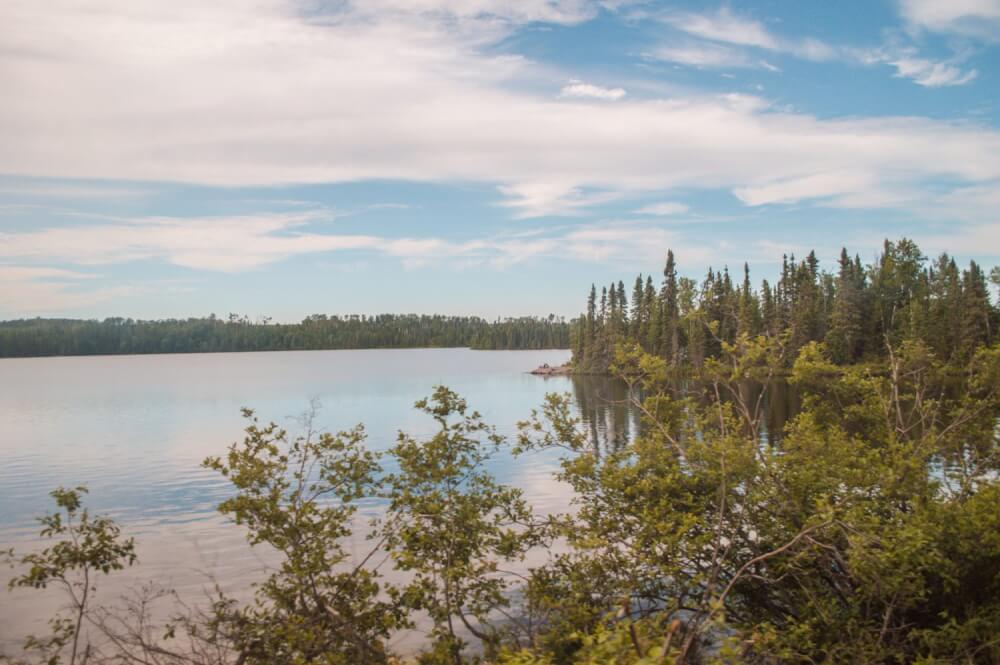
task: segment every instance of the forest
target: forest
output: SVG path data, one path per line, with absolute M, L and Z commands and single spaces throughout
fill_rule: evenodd
M 476 317 L 428 315 L 353 315 L 343 316 L 311 315 L 298 324 L 277 324 L 266 318 L 254 322 L 245 316 L 231 314 L 225 319 L 215 317 L 143 321 L 121 318 L 107 318 L 103 320 L 31 319 L 0 322 L 0 357 L 219 352 L 384 348 L 467 347 L 486 350 L 569 348 L 569 324 L 556 316 L 507 318 L 490 321 Z
M 911 241 L 886 242 L 883 254 L 868 267 L 843 253 L 838 274 L 819 272 L 815 256 L 785 262 L 779 282 L 753 290 L 747 273 L 738 287 L 723 270 L 699 285 L 677 277 L 672 254 L 659 292 L 640 277 L 630 309 L 619 283 L 600 301 L 592 288 L 587 314 L 573 324 L 576 361 L 583 371 L 609 373 L 642 420 L 630 438 L 612 444 L 595 442 L 569 394 L 552 393 L 507 436 L 500 434 L 462 396 L 441 385 L 414 406 L 434 427 L 417 436 L 403 430 L 384 453 L 368 447 L 364 427 L 316 431 L 307 417 L 295 433 L 245 410 L 245 437 L 202 465 L 232 485 L 217 510 L 244 529 L 248 546 L 266 548 L 279 559 L 254 586 L 252 602 L 239 602 L 216 587 L 209 604 L 188 606 L 157 586 L 143 586 L 119 603 L 98 603 L 92 593 L 105 578 L 137 563 L 135 541 L 110 516 L 92 515 L 85 506 L 86 488 L 59 488 L 52 493 L 56 510 L 40 518 L 41 548 L 5 554 L 13 570 L 9 586 L 64 594 L 67 603 L 44 634 L 29 636 L 9 663 L 125 663 L 167 665 L 423 664 L 582 665 L 897 663 L 986 665 L 1000 660 L 1000 347 L 995 340 L 997 317 L 983 270 L 973 262 L 963 271 L 946 255 L 928 264 Z M 570 492 L 569 508 L 555 513 L 535 509 L 522 489 L 490 473 L 496 456 L 530 456 L 554 453 L 560 461 L 552 479 Z M 765 420 L 767 400 L 777 384 L 794 387 L 802 404 L 776 434 Z M 403 630 L 420 630 L 424 638 L 415 650 L 398 653 L 393 637 Z M 356 518 L 360 505 L 379 505 L 378 517 L 365 526 Z M 367 548 L 357 553 L 352 536 L 364 534 Z
M 967 361 L 978 348 L 996 339 L 1000 310 L 991 302 L 988 279 L 1000 287 L 1000 268 L 994 268 L 990 276 L 972 260 L 964 270 L 946 253 L 929 262 L 915 243 L 905 238 L 895 242 L 886 240 L 878 258 L 868 266 L 842 249 L 836 272 L 821 271 L 814 251 L 798 262 L 794 256 L 783 256 L 780 274 L 773 285 L 766 280 L 755 290 L 746 263 L 739 276 L 710 268 L 701 283 L 678 275 L 674 254 L 668 250 L 662 281 L 657 284 L 651 275 L 636 277 L 630 301 L 622 281 L 601 288 L 591 287 L 585 313 L 573 322 L 573 356 L 576 372 L 607 373 L 616 345 L 630 342 L 678 367 L 703 365 L 705 359 L 718 357 L 723 343 L 733 343 L 740 334 L 784 339 L 791 358 L 810 342 L 824 342 L 834 363 L 849 364 L 885 357 L 887 345 L 920 340 L 942 360 Z

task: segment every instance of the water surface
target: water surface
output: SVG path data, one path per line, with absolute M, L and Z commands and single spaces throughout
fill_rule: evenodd
M 422 349 L 0 359 L 0 547 L 31 547 L 37 528 L 33 518 L 51 507 L 47 492 L 58 486 L 88 485 L 88 504 L 96 510 L 113 515 L 138 542 L 141 565 L 104 585 L 104 599 L 130 584 L 152 579 L 195 597 L 210 578 L 230 589 L 244 589 L 268 565 L 267 551 L 245 545 L 242 532 L 215 512 L 215 505 L 230 493 L 227 482 L 199 465 L 206 456 L 220 454 L 242 435 L 241 406 L 254 408 L 262 420 L 274 420 L 295 431 L 296 419 L 315 399 L 320 405 L 316 425 L 334 431 L 364 423 L 372 450 L 386 450 L 400 429 L 418 435 L 433 432 L 433 421 L 411 407 L 440 383 L 458 392 L 502 434 L 510 436 L 549 391 L 569 392 L 597 436 L 619 441 L 635 428 L 628 415 L 609 406 L 614 385 L 607 380 L 533 377 L 525 372 L 543 363 L 558 364 L 568 360 L 569 351 L 474 351 L 462 349 Z M 551 475 L 558 463 L 555 452 L 516 459 L 500 456 L 490 468 L 500 480 L 523 487 L 538 511 L 559 510 L 567 505 L 568 493 Z M 0 596 L 0 646 L 29 630 L 42 630 L 44 618 L 53 606 L 36 591 Z M 364 550 L 363 536 L 353 546 Z

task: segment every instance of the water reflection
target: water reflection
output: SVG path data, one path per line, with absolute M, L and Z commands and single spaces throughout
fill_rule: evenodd
M 641 425 L 639 410 L 631 404 L 626 384 L 620 380 L 599 376 L 573 376 L 572 381 L 572 393 L 581 419 L 589 434 L 591 444 L 597 453 L 618 450 L 631 441 Z
M 153 580 L 174 588 L 186 599 L 199 599 L 209 578 L 239 598 L 272 562 L 264 549 L 247 547 L 242 530 L 220 517 L 214 508 L 232 491 L 223 478 L 198 467 L 204 456 L 222 454 L 226 446 L 242 437 L 240 406 L 253 406 L 264 420 L 275 420 L 295 430 L 288 418 L 302 412 L 315 397 L 323 404 L 320 425 L 334 431 L 365 423 L 373 450 L 386 450 L 401 429 L 419 437 L 431 433 L 434 422 L 413 410 L 413 404 L 441 383 L 457 391 L 502 434 L 513 438 L 516 424 L 542 403 L 547 392 L 570 393 L 597 453 L 620 449 L 641 430 L 639 411 L 628 403 L 625 384 L 606 377 L 535 377 L 525 372 L 545 362 L 556 366 L 568 359 L 568 352 L 476 352 L 461 349 L 301 352 L 167 356 L 133 356 L 0 360 L 0 550 L 13 546 L 21 550 L 37 545 L 35 517 L 52 508 L 47 493 L 56 486 L 90 485 L 89 506 L 119 519 L 126 533 L 138 539 L 141 565 L 108 581 L 100 593 L 109 600 L 129 586 Z M 543 451 L 519 458 L 502 455 L 489 467 L 499 481 L 521 487 L 537 512 L 565 511 L 571 499 L 571 488 L 552 477 L 559 467 L 560 451 Z M 45 620 L 62 601 L 54 595 L 21 591 L 0 597 L 0 651 L 29 631 L 43 631 Z M 779 383 L 770 389 L 766 401 L 766 428 L 772 441 L 798 406 L 798 396 Z M 381 508 L 375 501 L 365 505 L 359 518 L 367 519 Z
M 641 432 L 643 426 L 641 411 L 633 402 L 642 395 L 630 397 L 627 386 L 623 381 L 604 376 L 574 376 L 572 380 L 572 395 L 580 417 L 596 453 L 619 450 Z M 738 386 L 739 399 L 751 409 L 759 408 L 761 438 L 772 444 L 780 443 L 786 424 L 801 410 L 801 397 L 798 390 L 784 381 L 773 381 L 767 385 L 754 382 L 746 382 Z M 679 384 L 674 387 L 675 395 L 705 395 L 705 386 Z M 722 394 L 723 401 L 734 401 L 734 396 Z

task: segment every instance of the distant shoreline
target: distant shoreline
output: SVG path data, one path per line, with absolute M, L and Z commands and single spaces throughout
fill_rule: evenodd
M 554 347 L 530 349 L 526 348 L 512 349 L 484 349 L 465 346 L 425 346 L 403 347 L 386 346 L 381 347 L 290 349 L 234 350 L 202 351 L 179 351 L 149 352 L 115 353 L 85 353 L 5 356 L 0 350 L 0 361 L 11 360 L 27 360 L 67 358 L 99 358 L 159 356 L 180 355 L 184 356 L 207 355 L 285 353 L 310 353 L 315 352 L 366 351 L 463 350 L 479 352 L 526 352 L 571 351 L 570 347 Z M 528 372 L 534 374 L 536 370 Z
M 544 318 L 527 316 L 489 321 L 478 317 L 405 314 L 351 315 L 313 315 L 296 324 L 276 324 L 267 319 L 255 321 L 234 314 L 224 319 L 213 316 L 198 318 L 154 320 L 149 321 L 115 318 L 99 320 L 51 319 L 26 319 L 0 322 L 0 357 L 31 357 L 137 355 L 190 353 L 437 348 L 468 348 L 476 350 L 528 350 L 569 349 L 571 345 L 570 323 L 553 315 Z

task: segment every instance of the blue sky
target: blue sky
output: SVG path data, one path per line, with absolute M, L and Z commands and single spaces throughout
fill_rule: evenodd
M 1000 256 L 1000 0 L 898 0 L 855 2 L 660 3 L 623 0 L 215 0 L 5 1 L 0 14 L 0 318 L 43 316 L 158 318 L 236 312 L 293 321 L 311 313 L 433 312 L 493 316 L 579 312 L 589 284 L 660 272 L 667 248 L 673 248 L 684 275 L 749 262 L 755 278 L 772 277 L 783 253 L 816 251 L 829 267 L 842 245 L 871 260 L 884 237 L 912 236 L 930 256 L 944 251 L 993 266 Z

